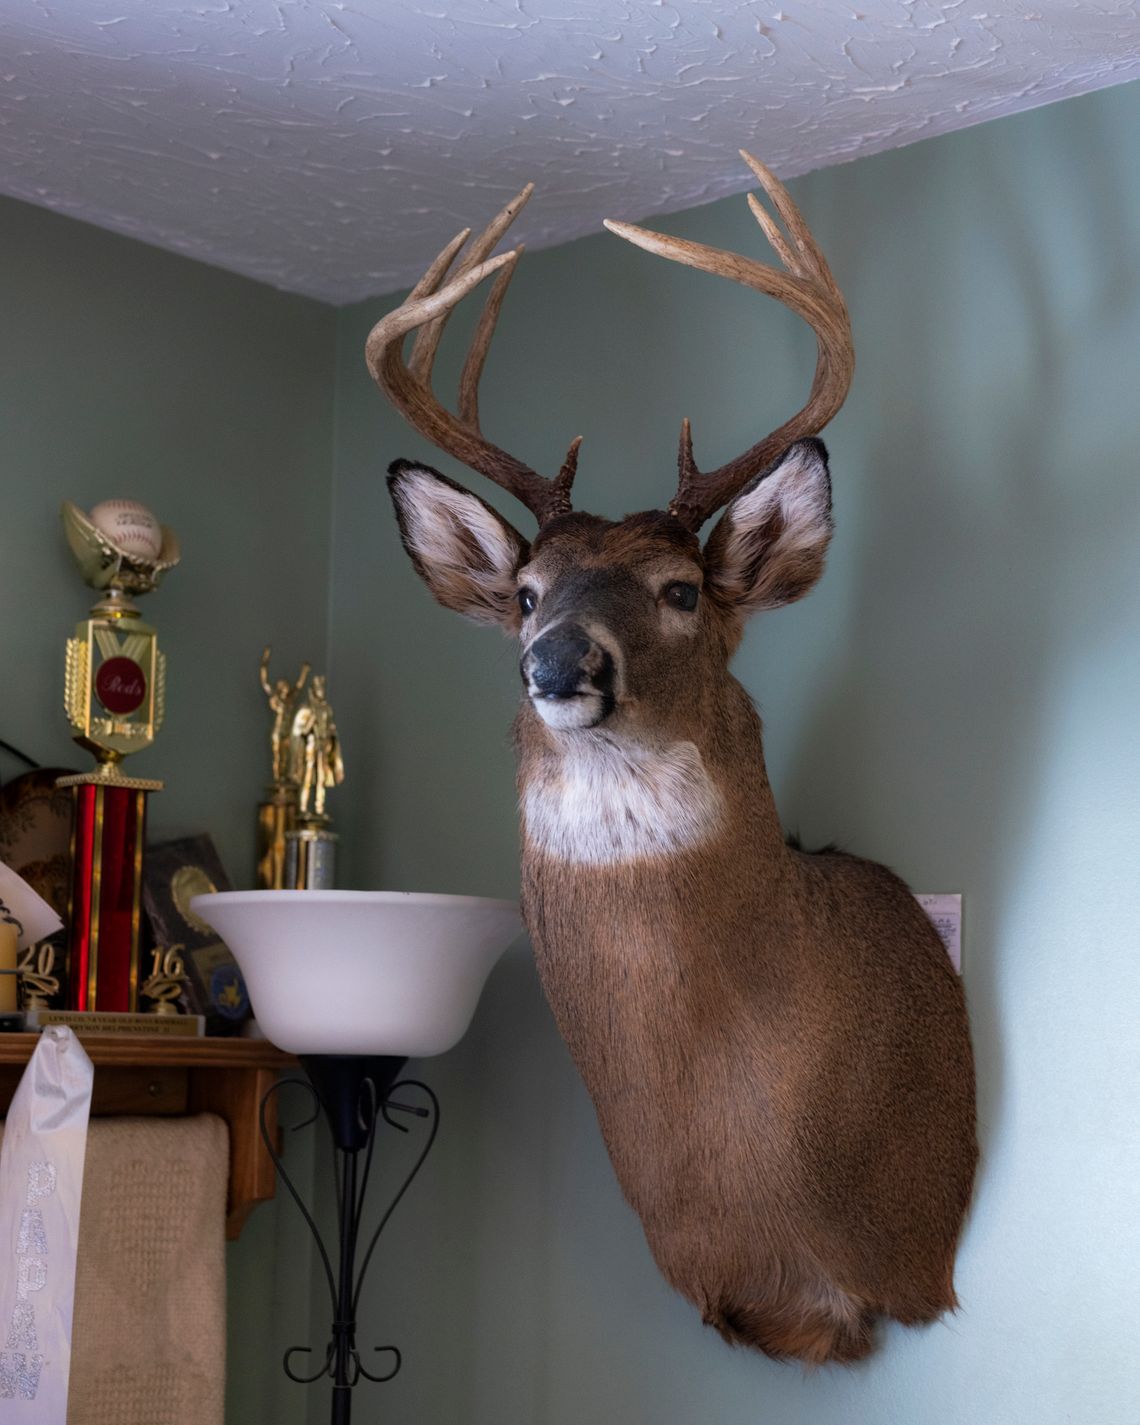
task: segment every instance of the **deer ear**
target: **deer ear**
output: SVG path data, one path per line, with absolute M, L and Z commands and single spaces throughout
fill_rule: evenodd
M 806 594 L 821 575 L 832 530 L 831 497 L 826 448 L 818 438 L 794 443 L 776 466 L 759 477 L 731 502 L 712 533 L 705 548 L 706 586 L 713 595 L 745 615 L 791 603 Z
M 476 621 L 516 631 L 522 618 L 515 598 L 515 576 L 528 555 L 528 542 L 486 502 L 431 468 L 400 459 L 390 466 L 388 481 L 404 546 L 414 565 L 437 601 L 446 607 Z

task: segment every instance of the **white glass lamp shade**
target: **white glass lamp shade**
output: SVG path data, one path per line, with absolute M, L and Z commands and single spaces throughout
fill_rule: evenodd
M 392 892 L 266 890 L 216 893 L 194 897 L 190 909 L 217 931 L 239 962 L 257 1019 L 265 1035 L 281 1049 L 297 1054 L 431 1056 L 449 1050 L 467 1030 L 489 971 L 522 928 L 516 903 L 472 897 Z

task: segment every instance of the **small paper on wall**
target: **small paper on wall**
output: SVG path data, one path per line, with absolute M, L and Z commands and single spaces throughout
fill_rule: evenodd
M 47 902 L 42 898 L 17 874 L 0 861 L 0 922 L 14 924 L 17 928 L 19 950 L 39 942 L 61 929 L 63 922 Z
M 940 937 L 956 972 L 961 974 L 961 953 L 962 894 L 958 893 L 917 893 L 915 897 L 927 915 Z
M 8 1425 L 66 1425 L 77 1246 L 93 1072 L 92 1062 L 69 1027 L 46 1028 L 21 1079 L 9 1109 L 0 1156 L 0 1418 Z

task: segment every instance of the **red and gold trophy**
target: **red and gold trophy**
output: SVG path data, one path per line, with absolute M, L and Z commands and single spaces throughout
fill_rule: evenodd
M 125 776 L 123 758 L 150 745 L 160 729 L 164 712 L 165 658 L 158 648 L 156 632 L 142 620 L 131 596 L 151 592 L 180 557 L 175 534 L 134 501 L 115 500 L 94 507 L 89 517 L 69 501 L 61 507 L 66 536 L 85 581 L 102 595 L 67 643 L 66 708 L 76 741 L 94 754 L 98 766 L 88 773 L 61 778 L 57 784 L 74 788 L 69 914 L 69 1009 L 131 1013 L 139 1009 L 139 949 L 142 874 L 147 794 L 162 788 L 162 782 Z

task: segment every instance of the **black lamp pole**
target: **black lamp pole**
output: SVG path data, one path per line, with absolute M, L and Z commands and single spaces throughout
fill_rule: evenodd
M 311 1347 L 293 1347 L 286 1351 L 283 1364 L 289 1378 L 305 1385 L 327 1377 L 333 1381 L 331 1425 L 350 1425 L 353 1388 L 362 1377 L 378 1384 L 392 1379 L 401 1367 L 401 1354 L 395 1346 L 374 1348 L 393 1357 L 392 1368 L 385 1373 L 371 1373 L 362 1363 L 356 1341 L 356 1317 L 362 1285 L 379 1236 L 430 1150 L 438 1128 L 439 1106 L 433 1091 L 418 1080 L 396 1081 L 407 1059 L 388 1056 L 303 1055 L 301 1060 L 309 1079 L 285 1078 L 270 1088 L 262 1100 L 260 1114 L 261 1134 L 282 1181 L 302 1213 L 317 1246 L 328 1282 L 333 1316 L 331 1332 L 320 1369 L 310 1374 L 299 1374 L 291 1365 L 294 1355 L 312 1353 Z M 298 1085 L 310 1093 L 325 1115 L 332 1133 L 338 1201 L 338 1246 L 336 1271 L 316 1222 L 284 1168 L 266 1124 L 266 1109 L 271 1097 L 287 1085 Z M 408 1130 L 389 1116 L 394 1112 L 431 1120 L 425 1143 L 411 1170 L 377 1226 L 357 1268 L 359 1234 L 378 1127 L 381 1120 L 403 1133 Z M 394 1102 L 389 1095 L 405 1087 L 417 1088 L 429 1097 L 430 1108 Z M 318 1112 L 304 1122 L 311 1123 Z

